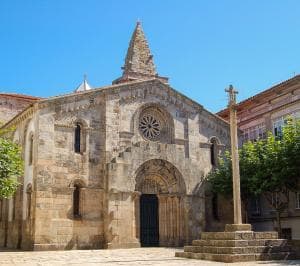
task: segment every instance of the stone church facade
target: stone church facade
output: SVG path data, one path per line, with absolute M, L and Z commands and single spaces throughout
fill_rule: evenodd
M 5 124 L 4 127 L 16 127 L 12 138 L 23 147 L 24 167 L 24 176 L 19 178 L 22 184 L 13 198 L 0 201 L 0 246 L 36 250 L 46 250 L 80 248 L 112 248 L 150 246 L 181 246 L 199 237 L 199 233 L 208 228 L 212 222 L 209 204 L 206 195 L 204 177 L 216 164 L 216 156 L 229 146 L 229 127 L 227 122 L 206 110 L 202 106 L 173 89 L 168 83 L 168 79 L 157 74 L 151 53 L 141 27 L 138 22 L 131 39 L 123 69 L 123 75 L 110 86 L 88 90 L 82 90 L 69 94 L 36 101 Z

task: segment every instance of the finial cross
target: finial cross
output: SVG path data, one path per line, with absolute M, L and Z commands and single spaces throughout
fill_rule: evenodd
M 236 94 L 238 94 L 238 91 L 234 89 L 232 85 L 229 85 L 229 88 L 224 90 L 226 91 L 224 92 L 228 92 L 229 100 L 229 106 L 236 104 Z

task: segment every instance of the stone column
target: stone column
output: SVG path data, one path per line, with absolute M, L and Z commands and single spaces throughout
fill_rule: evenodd
M 167 236 L 167 196 L 163 194 L 158 194 L 159 204 L 159 242 L 160 246 L 166 246 L 166 243 L 168 239 Z
M 175 216 L 176 223 L 175 232 L 175 246 L 179 246 L 180 238 L 180 213 L 179 206 L 180 208 L 179 203 L 179 198 L 180 197 L 176 196 L 174 197 L 174 201 L 176 212 L 174 212 Z
M 233 187 L 233 192 L 234 212 L 234 224 L 242 224 L 241 208 L 240 187 L 240 179 L 239 166 L 238 143 L 237 130 L 236 107 L 236 95 L 238 92 L 234 90 L 232 85 L 230 85 L 228 90 L 227 88 L 226 91 L 229 95 L 229 105 L 228 105 L 230 113 L 230 127 L 231 143 L 232 165 Z
M 134 238 L 136 238 L 139 243 L 140 241 L 140 200 L 141 192 L 135 191 L 132 194 L 132 200 L 134 205 L 133 208 L 133 230 Z

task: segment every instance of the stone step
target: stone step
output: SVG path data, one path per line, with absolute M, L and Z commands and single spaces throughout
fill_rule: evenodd
M 281 260 L 294 259 L 296 258 L 295 253 L 291 252 L 266 253 L 260 254 L 261 253 L 245 254 L 215 254 L 203 253 L 183 252 L 176 252 L 174 256 L 178 257 L 196 259 L 223 262 L 231 263 L 232 262 L 254 261 L 257 260 Z
M 288 245 L 284 246 L 259 246 L 237 247 L 224 247 L 202 246 L 185 246 L 184 249 L 185 252 L 200 253 L 224 254 L 246 254 L 265 253 L 269 253 L 288 252 L 292 252 L 292 247 Z
M 192 245 L 195 246 L 206 246 L 227 247 L 235 247 L 256 246 L 283 246 L 288 244 L 288 240 L 284 239 L 266 239 L 246 240 L 220 240 L 208 239 L 204 240 L 200 239 L 201 240 L 193 240 Z
M 238 231 L 234 232 L 202 232 L 201 235 L 201 239 L 204 240 L 211 240 L 209 239 L 216 240 L 246 240 L 265 239 L 277 239 L 278 237 L 278 233 L 276 232 L 263 232 L 243 231 Z

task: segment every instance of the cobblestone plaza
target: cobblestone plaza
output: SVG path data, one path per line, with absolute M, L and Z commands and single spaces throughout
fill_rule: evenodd
M 37 265 L 41 266 L 56 265 L 118 265 L 128 265 L 132 266 L 137 265 L 152 265 L 187 266 L 201 265 L 202 266 L 215 266 L 224 265 L 241 266 L 264 265 L 273 266 L 296 265 L 300 265 L 300 260 L 271 262 L 267 261 L 253 262 L 227 263 L 204 261 L 189 259 L 178 258 L 174 257 L 175 252 L 182 250 L 177 248 L 138 248 L 134 249 L 125 249 L 103 250 L 82 250 L 60 251 L 23 252 L 12 252 L 3 250 L 0 253 L 0 265 L 3 266 L 17 265 L 28 266 L 33 266 Z

